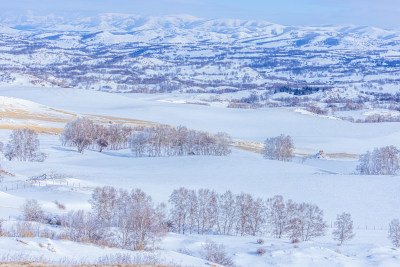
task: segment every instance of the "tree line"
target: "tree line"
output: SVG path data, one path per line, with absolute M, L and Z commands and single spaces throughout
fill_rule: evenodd
M 91 211 L 73 210 L 59 217 L 44 212 L 40 204 L 35 200 L 26 200 L 22 208 L 25 221 L 19 221 L 15 228 L 8 231 L 3 230 L 0 219 L 0 234 L 9 236 L 26 237 L 37 236 L 56 239 L 64 239 L 132 250 L 141 250 L 155 247 L 165 234 L 169 231 L 181 234 L 210 234 L 250 236 L 267 235 L 276 238 L 287 238 L 293 242 L 308 241 L 316 237 L 327 235 L 327 225 L 323 217 L 323 212 L 316 204 L 303 202 L 299 203 L 292 200 L 285 200 L 280 194 L 268 199 L 257 198 L 247 193 L 234 194 L 230 191 L 221 194 L 209 189 L 192 190 L 183 187 L 173 190 L 169 198 L 169 208 L 165 203 L 155 204 L 150 196 L 138 188 L 130 191 L 109 186 L 95 188 L 89 201 L 91 205 Z M 355 237 L 351 214 L 343 212 L 337 215 L 332 231 L 333 239 L 339 241 L 339 245 Z M 398 219 L 394 219 L 389 223 L 388 237 L 395 247 L 400 247 L 400 223 Z M 30 221 L 61 225 L 61 231 L 51 233 L 47 230 L 41 231 L 26 223 Z M 65 205 L 55 202 L 60 209 L 65 209 Z
M 212 155 L 221 156 L 228 155 L 231 151 L 230 147 L 231 141 L 230 136 L 224 133 L 220 133 L 213 135 L 206 132 L 191 130 L 183 126 L 175 127 L 161 126 L 143 127 L 131 127 L 118 124 L 107 125 L 107 126 L 96 124 L 91 120 L 87 118 L 79 118 L 66 125 L 60 137 L 62 145 L 66 145 L 76 147 L 79 153 L 83 153 L 85 149 L 90 148 L 97 149 L 101 152 L 104 149 L 114 150 L 130 148 L 136 157 L 151 156 L 151 157 L 168 156 L 201 155 Z

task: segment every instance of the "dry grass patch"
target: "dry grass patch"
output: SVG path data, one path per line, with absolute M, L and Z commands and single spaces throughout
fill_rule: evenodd
M 237 141 L 232 144 L 232 146 L 237 148 L 253 152 L 260 153 L 261 155 L 264 145 L 263 143 L 247 141 Z

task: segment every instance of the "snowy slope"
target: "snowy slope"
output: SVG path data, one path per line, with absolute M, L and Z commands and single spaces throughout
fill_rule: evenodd
M 181 186 L 194 189 L 209 188 L 221 193 L 228 189 L 235 193 L 245 192 L 264 198 L 280 194 L 289 199 L 314 203 L 324 210 L 324 216 L 329 226 L 335 219 L 337 214 L 344 211 L 352 213 L 357 237 L 344 246 L 339 247 L 341 254 L 334 251 L 338 249 L 330 234 L 311 242 L 300 243 L 298 249 L 285 240 L 278 240 L 264 237 L 267 255 L 257 256 L 254 251 L 258 248 L 255 237 L 185 236 L 170 234 L 163 240 L 160 253 L 165 259 L 191 266 L 203 266 L 205 262 L 199 259 L 202 244 L 208 239 L 224 244 L 229 254 L 239 266 L 264 266 L 268 265 L 293 266 L 396 266 L 400 259 L 399 251 L 391 247 L 386 235 L 388 223 L 394 218 L 400 204 L 399 190 L 400 181 L 398 176 L 365 176 L 353 174 L 358 159 L 350 157 L 303 161 L 298 157 L 292 162 L 282 162 L 266 160 L 260 154 L 236 149 L 228 157 L 199 156 L 191 157 L 134 158 L 130 150 L 96 152 L 89 150 L 82 154 L 77 153 L 75 149 L 61 146 L 57 135 L 40 135 L 41 149 L 50 157 L 44 162 L 22 162 L 1 160 L 1 167 L 16 176 L 3 175 L 4 180 L 0 185 L 0 216 L 7 220 L 21 216 L 21 205 L 27 197 L 37 199 L 47 211 L 61 214 L 73 209 L 90 209 L 89 198 L 94 187 L 106 185 L 127 189 L 140 188 L 153 197 L 155 202 L 167 202 L 171 191 Z M 224 131 L 241 140 L 262 142 L 266 138 L 283 133 L 293 135 L 298 153 L 313 154 L 322 149 L 327 153 L 362 153 L 377 146 L 393 144 L 399 146 L 399 123 L 371 124 L 354 124 L 344 121 L 300 114 L 291 109 L 274 108 L 254 110 L 227 109 L 216 104 L 208 106 L 183 104 L 190 99 L 179 95 L 122 95 L 91 91 L 55 88 L 29 88 L 9 87 L 0 89 L 5 106 L 31 110 L 39 114 L 48 114 L 50 105 L 55 110 L 76 114 L 93 114 L 145 120 L 174 125 L 185 125 L 191 128 L 215 132 Z M 122 253 L 126 251 L 106 249 L 68 242 L 37 239 L 27 239 L 28 246 L 9 238 L 0 238 L 0 252 L 21 251 L 37 255 L 43 255 L 54 261 L 70 256 L 77 251 L 91 251 L 87 261 L 94 261 L 105 254 Z M 31 185 L 25 180 L 46 173 L 57 173 L 61 179 Z M 58 253 L 44 253 L 38 244 L 50 242 Z M 0 130 L 0 141 L 6 142 L 11 130 Z M 183 248 L 192 251 L 194 258 L 175 252 Z M 57 209 L 54 200 L 66 205 L 66 211 Z

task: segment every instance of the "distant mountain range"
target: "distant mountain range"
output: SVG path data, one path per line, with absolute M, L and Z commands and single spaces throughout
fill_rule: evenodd
M 389 30 L 351 25 L 310 27 L 285 26 L 263 21 L 227 19 L 202 19 L 187 15 L 151 17 L 117 14 L 104 14 L 96 17 L 78 18 L 66 18 L 53 16 L 43 17 L 37 16 L 33 17 L 0 18 L 0 64 L 1 70 L 0 83 L 4 85 L 12 84 L 75 87 L 124 92 L 162 92 L 171 91 L 194 92 L 229 92 L 259 89 L 269 89 L 284 86 L 298 88 L 308 86 L 330 88 L 336 87 L 394 93 L 400 90 L 400 30 L 393 29 Z

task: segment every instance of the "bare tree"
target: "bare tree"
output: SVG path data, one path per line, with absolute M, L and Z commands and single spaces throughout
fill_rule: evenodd
M 250 221 L 251 211 L 251 205 L 253 201 L 253 197 L 249 194 L 241 193 L 240 195 L 236 196 L 237 214 L 237 223 L 236 230 L 238 234 L 239 232 L 241 236 L 243 236 L 248 233 L 249 219 Z
M 198 204 L 197 215 L 197 224 L 198 234 L 204 234 L 209 231 L 213 228 L 216 222 L 217 204 L 217 197 L 215 192 L 208 189 L 200 189 L 197 193 Z
M 124 190 L 119 190 L 118 202 L 116 206 L 117 211 L 115 213 L 117 218 L 117 222 L 116 226 L 119 227 L 118 236 L 118 242 L 122 248 L 137 250 L 145 250 L 149 244 L 153 244 L 159 240 L 166 232 L 166 228 L 164 222 L 165 218 L 164 217 L 165 214 L 163 205 L 158 206 L 154 206 L 151 197 L 149 196 L 139 189 L 133 189 L 130 194 Z
M 290 215 L 289 220 L 287 226 L 288 231 L 292 240 L 296 239 L 300 239 L 302 241 L 307 241 L 315 237 L 321 236 L 325 235 L 327 225 L 323 220 L 323 211 L 319 209 L 319 207 L 313 204 L 307 203 L 295 203 L 293 202 L 287 205 L 287 206 L 290 211 L 288 212 Z
M 387 147 L 375 148 L 372 153 L 370 151 L 360 156 L 359 160 L 359 164 L 356 169 L 362 174 L 371 175 L 395 175 L 400 169 L 400 150 L 393 146 L 385 146 Z
M 78 118 L 73 121 L 68 123 L 65 127 L 62 133 L 60 138 L 63 145 L 68 145 L 76 147 L 79 153 L 83 153 L 85 149 L 92 145 L 96 138 L 95 133 L 95 128 L 94 123 L 90 119 L 84 118 Z
M 107 227 L 111 226 L 112 221 L 114 214 L 117 202 L 117 191 L 114 187 L 106 186 L 104 187 L 99 187 L 95 188 L 89 201 L 91 203 L 94 214 L 99 220 L 103 227 Z
M 265 158 L 274 160 L 287 161 L 291 161 L 294 156 L 294 144 L 292 139 L 290 136 L 286 136 L 282 134 L 280 136 L 276 137 L 269 138 L 265 140 L 264 147 L 262 152 Z
M 337 218 L 334 224 L 335 230 L 334 228 L 333 235 L 334 239 L 339 241 L 341 245 L 344 242 L 353 238 L 355 234 L 353 232 L 353 222 L 349 213 L 343 213 L 337 215 Z
M 398 248 L 399 246 L 400 248 L 400 222 L 398 219 L 394 219 L 389 223 L 388 237 L 391 241 L 394 246 Z
M 254 236 L 263 233 L 264 228 L 267 216 L 266 215 L 266 207 L 263 200 L 261 198 L 257 198 L 252 201 L 250 207 L 250 214 L 248 224 L 249 224 L 248 228 L 249 234 L 253 235 Z
M 42 222 L 44 219 L 44 212 L 41 206 L 36 199 L 31 199 L 25 201 L 22 207 L 23 211 L 24 219 L 26 221 L 35 221 Z
M 143 132 L 136 133 L 131 135 L 130 139 L 129 139 L 131 150 L 135 153 L 136 157 L 141 157 L 145 155 L 147 150 L 147 146 L 149 138 L 148 132 L 143 131 Z
M 217 220 L 218 232 L 225 235 L 230 235 L 236 222 L 236 216 L 237 210 L 235 200 L 235 195 L 230 191 L 228 191 L 223 194 L 218 196 L 218 207 Z
M 10 136 L 10 139 L 5 149 L 5 156 L 10 160 L 16 159 L 20 161 L 44 161 L 47 155 L 39 151 L 40 146 L 40 142 L 38 138 L 38 134 L 32 130 L 27 128 L 25 128 L 21 130 L 13 130 Z
M 267 200 L 268 218 L 269 223 L 271 227 L 272 233 L 272 235 L 276 238 L 281 238 L 285 232 L 285 230 L 287 226 L 288 218 L 288 214 L 284 200 L 282 196 L 281 195 L 277 195 Z
M 170 215 L 172 222 L 176 231 L 179 233 L 185 234 L 185 231 L 187 226 L 187 222 L 189 214 L 188 206 L 189 198 L 189 190 L 185 188 L 181 187 L 181 188 L 173 190 L 173 191 L 170 196 L 169 201 L 169 202 L 172 206 L 171 208 Z

